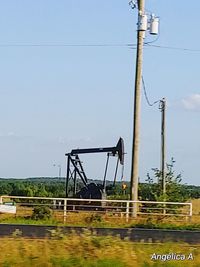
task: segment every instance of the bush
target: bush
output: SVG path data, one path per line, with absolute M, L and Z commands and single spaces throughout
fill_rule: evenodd
M 92 215 L 85 218 L 86 223 L 91 223 L 102 222 L 102 216 L 99 214 L 92 214 Z
M 49 207 L 45 206 L 36 206 L 33 211 L 32 218 L 33 219 L 37 220 L 41 220 L 50 219 L 52 215 L 51 209 Z

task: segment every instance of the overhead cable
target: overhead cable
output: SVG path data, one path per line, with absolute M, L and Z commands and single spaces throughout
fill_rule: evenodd
M 152 103 L 150 102 L 148 97 L 147 94 L 146 88 L 144 80 L 144 78 L 142 75 L 142 83 L 145 97 L 147 104 L 152 107 L 153 106 L 158 103 L 161 101 L 159 100 L 155 101 Z
M 61 44 L 53 43 L 43 43 L 45 44 L 39 43 L 14 43 L 8 44 L 10 43 L 5 44 L 1 44 L 0 42 L 0 47 L 134 47 L 132 48 L 136 47 L 136 44 L 104 44 L 106 43 L 100 44 L 69 44 L 65 43 Z
M 103 44 L 98 43 L 100 44 L 74 44 L 60 43 L 62 44 L 56 43 L 0 43 L 0 48 L 7 47 L 128 47 L 131 49 L 136 49 L 137 45 L 135 44 L 130 43 L 128 44 L 116 44 L 118 43 L 111 44 L 101 43 Z M 176 50 L 190 52 L 200 52 L 200 49 L 195 49 L 180 47 L 167 46 L 151 44 L 158 40 L 158 38 L 156 38 L 156 39 L 152 41 L 146 42 L 144 44 L 145 47 L 150 47 L 163 49 Z
M 165 46 L 160 45 L 156 45 L 148 43 L 144 43 L 145 46 L 148 46 L 158 48 L 164 49 L 177 50 L 183 51 L 194 52 L 200 52 L 200 49 L 193 49 L 181 47 Z

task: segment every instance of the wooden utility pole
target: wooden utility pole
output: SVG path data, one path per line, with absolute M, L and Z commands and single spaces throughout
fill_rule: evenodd
M 165 174 L 166 156 L 166 147 L 165 132 L 166 123 L 165 125 L 166 108 L 166 101 L 164 97 L 160 102 L 161 116 L 161 166 L 162 184 L 162 188 L 164 197 L 165 197 L 166 191 L 166 185 Z
M 143 49 L 143 44 L 145 31 L 139 30 L 138 28 L 137 35 L 137 48 L 136 63 L 135 84 L 134 105 L 134 111 L 133 130 L 133 134 L 132 155 L 131 176 L 131 186 L 130 199 L 136 201 L 138 200 L 138 187 L 139 165 L 139 150 L 140 128 L 140 116 L 141 94 L 141 83 L 142 71 Z M 145 0 L 138 0 L 138 22 L 139 24 L 139 19 L 141 14 L 145 14 L 144 13 Z M 137 217 L 137 203 L 134 203 L 133 206 L 133 214 L 132 212 L 133 217 Z

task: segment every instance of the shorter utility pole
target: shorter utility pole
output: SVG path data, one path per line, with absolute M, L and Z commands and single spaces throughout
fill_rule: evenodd
M 164 199 L 165 202 L 166 186 L 166 175 L 165 171 L 166 159 L 166 119 L 166 101 L 164 97 L 160 102 L 161 118 L 161 167 L 162 183 L 162 187 Z
M 59 180 L 61 180 L 61 165 L 58 165 L 59 171 Z

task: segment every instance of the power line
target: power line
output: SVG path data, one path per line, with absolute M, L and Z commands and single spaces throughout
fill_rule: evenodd
M 160 37 L 160 30 L 159 30 L 157 35 L 155 39 L 151 41 L 144 42 L 144 45 L 148 45 L 156 42 L 156 40 L 157 42 Z
M 152 103 L 150 102 L 148 97 L 147 94 L 146 88 L 144 80 L 144 78 L 142 75 L 142 83 L 145 97 L 147 104 L 152 107 L 153 106 L 159 102 L 161 101 L 159 100 L 155 101 Z
M 130 44 L 116 44 L 118 43 L 110 44 L 103 43 L 101 44 L 80 44 L 72 44 L 62 43 L 64 44 L 48 43 L 43 44 L 39 43 L 28 43 L 30 44 L 24 43 L 17 43 L 11 44 L 7 43 L 3 44 L 0 43 L 0 47 L 43 47 L 127 47 L 132 49 L 136 49 L 136 44 L 128 43 Z M 143 44 L 147 47 L 150 47 L 163 49 L 176 50 L 192 52 L 200 52 L 200 49 L 193 49 L 181 47 L 166 46 L 158 45 L 151 44 L 158 40 L 159 37 L 152 41 L 146 42 Z
M 145 43 L 145 46 L 148 46 L 158 48 L 164 49 L 177 50 L 183 51 L 194 52 L 200 52 L 200 49 L 194 49 L 179 47 L 167 46 L 157 45 L 153 45 L 149 43 Z
M 48 43 L 43 44 L 37 43 L 33 43 L 29 44 L 23 43 L 20 43 L 16 44 L 0 44 L 0 47 L 130 47 L 134 49 L 134 46 L 136 49 L 136 44 L 104 44 L 106 43 L 100 44 L 68 44 L 62 43 L 64 44 Z

